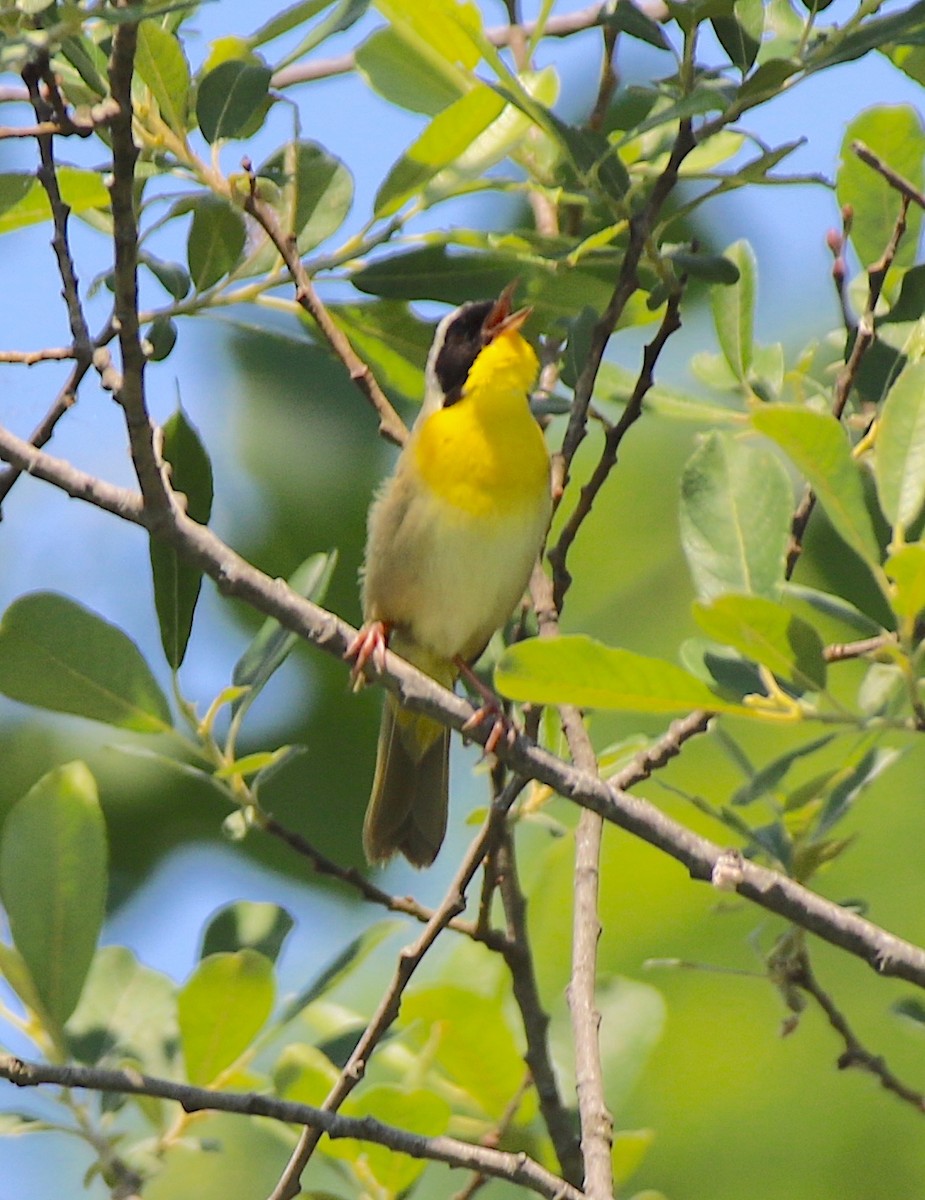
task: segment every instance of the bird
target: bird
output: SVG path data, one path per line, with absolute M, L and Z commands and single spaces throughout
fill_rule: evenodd
M 425 366 L 425 399 L 393 471 L 375 495 L 368 514 L 366 551 L 360 575 L 364 624 L 348 648 L 356 687 L 363 682 L 363 669 L 370 659 L 382 668 L 386 646 L 446 687 L 452 689 L 461 672 L 473 679 L 471 668 L 522 598 L 546 536 L 551 515 L 550 460 L 542 430 L 530 410 L 529 397 L 539 370 L 536 353 L 520 331 L 533 309 L 511 310 L 516 282 L 505 288 L 497 299 L 465 303 L 440 320 Z M 441 847 L 447 826 L 449 730 L 431 718 L 404 708 L 390 692 L 384 701 L 373 784 L 363 826 L 363 849 L 370 864 L 383 864 L 400 851 L 417 868 L 431 865 Z

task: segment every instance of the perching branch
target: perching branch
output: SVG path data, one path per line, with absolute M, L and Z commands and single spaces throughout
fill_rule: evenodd
M 341 658 L 357 632 L 340 618 L 294 593 L 282 580 L 270 578 L 235 553 L 210 530 L 175 510 L 168 522 L 155 522 L 138 493 L 104 482 L 37 448 L 0 427 L 0 459 L 104 510 L 149 529 L 157 524 L 157 534 L 175 547 L 182 557 L 213 579 L 223 594 L 241 599 L 324 652 Z M 599 813 L 602 817 L 679 861 L 696 881 L 712 882 L 716 867 L 729 864 L 729 852 L 665 815 L 650 803 L 567 763 L 520 735 L 509 744 L 502 739 L 496 756 L 520 776 L 540 781 L 565 798 Z M 735 871 L 734 888 L 740 895 L 861 959 L 879 974 L 898 977 L 925 989 L 925 951 L 773 870 L 743 859 Z M 403 705 L 461 731 L 474 714 L 472 706 L 389 651 L 381 675 L 371 666 L 366 672 L 400 697 Z M 483 745 L 489 731 L 478 725 L 467 736 Z
M 157 1097 L 179 1103 L 186 1112 L 213 1111 L 265 1117 L 285 1123 L 319 1129 L 333 1139 L 347 1138 L 379 1144 L 414 1158 L 443 1163 L 451 1167 L 475 1171 L 519 1185 L 551 1200 L 581 1200 L 581 1193 L 522 1153 L 509 1153 L 444 1136 L 428 1137 L 390 1126 L 370 1117 L 350 1118 L 320 1108 L 259 1093 L 239 1093 L 202 1088 L 126 1070 L 27 1062 L 6 1053 L 0 1056 L 0 1076 L 22 1088 L 50 1084 L 65 1088 L 83 1088 L 99 1092 Z

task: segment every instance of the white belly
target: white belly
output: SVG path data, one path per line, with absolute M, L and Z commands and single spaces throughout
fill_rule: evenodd
M 469 661 L 480 653 L 494 631 L 507 620 L 526 588 L 549 518 L 548 500 L 490 520 L 458 510 L 433 495 L 410 494 L 395 479 L 372 511 L 364 591 L 365 618 L 384 620 L 439 659 L 449 660 L 459 655 Z

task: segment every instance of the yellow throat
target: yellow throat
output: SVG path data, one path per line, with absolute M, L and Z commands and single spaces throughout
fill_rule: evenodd
M 532 509 L 548 490 L 548 454 L 541 431 L 530 412 L 527 398 L 537 374 L 539 364 L 532 348 L 515 328 L 503 331 L 481 350 L 470 370 L 460 400 L 431 414 L 415 432 L 415 465 L 432 492 L 452 506 L 476 517 L 511 516 L 521 509 Z

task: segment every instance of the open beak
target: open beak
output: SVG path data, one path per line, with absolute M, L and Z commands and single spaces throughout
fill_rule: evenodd
M 482 327 L 482 337 L 486 345 L 503 333 L 512 330 L 519 330 L 534 311 L 531 305 L 512 312 L 512 303 L 519 281 L 515 280 L 504 289 L 491 310 Z

